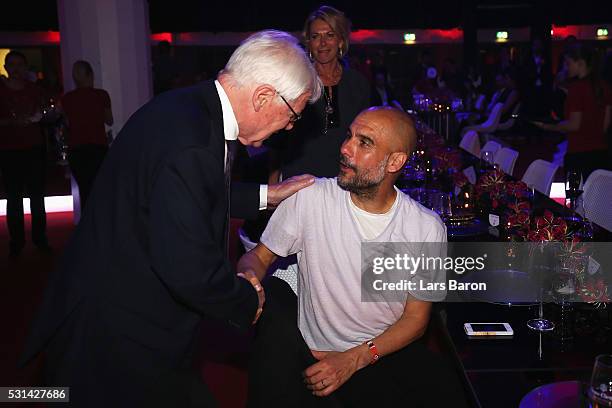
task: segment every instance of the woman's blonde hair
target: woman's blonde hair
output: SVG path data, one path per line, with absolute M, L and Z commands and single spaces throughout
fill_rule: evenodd
M 349 47 L 349 40 L 351 28 L 351 23 L 344 13 L 330 6 L 322 6 L 311 13 L 307 18 L 305 22 L 302 34 L 306 45 L 310 40 L 310 29 L 312 22 L 319 19 L 329 24 L 332 29 L 340 38 L 342 44 L 340 48 L 340 57 L 344 56 L 347 54 Z

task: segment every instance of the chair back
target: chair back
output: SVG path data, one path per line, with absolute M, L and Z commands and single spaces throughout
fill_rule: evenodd
M 494 158 L 494 162 L 499 165 L 500 169 L 507 174 L 512 175 L 515 165 L 517 159 L 519 155 L 519 152 L 509 148 L 504 147 L 498 150 Z
M 520 109 L 521 105 L 520 103 L 517 103 L 514 108 L 512 112 L 512 116 L 506 120 L 506 121 L 499 124 L 497 128 L 498 132 L 500 130 L 506 130 L 511 129 L 515 122 L 515 118 L 514 115 L 517 115 Z
M 590 220 L 609 231 L 612 231 L 612 171 L 603 170 L 599 169 L 592 172 L 587 179 L 584 185 L 582 197 L 585 215 Z
M 479 136 L 477 132 L 473 130 L 470 130 L 464 135 L 460 143 L 459 147 L 475 156 L 480 157 L 480 150 L 481 152 L 480 145 Z
M 484 104 L 486 99 L 486 96 L 483 94 L 479 94 L 474 105 L 475 110 L 480 111 L 484 108 Z
M 567 140 L 558 144 L 557 147 L 556 151 L 554 154 L 552 162 L 555 164 L 559 165 L 560 167 L 563 165 L 565 156 L 567 151 L 568 141 L 567 143 Z
M 501 111 L 503 107 L 503 103 L 497 103 L 490 112 L 489 116 L 486 121 L 479 125 L 476 126 L 482 128 L 482 132 L 491 133 L 495 131 L 499 124 L 499 121 L 501 117 Z
M 239 234 L 239 238 L 246 252 L 248 252 L 255 248 L 257 246 L 257 242 L 253 242 L 247 235 L 243 228 L 239 228 L 238 232 Z
M 492 109 L 488 117 L 485 122 L 476 125 L 465 127 L 461 132 L 462 135 L 466 134 L 468 131 L 473 130 L 481 134 L 486 134 L 495 132 L 498 126 L 501 115 L 501 111 L 504 105 L 498 102 Z
M 502 147 L 500 143 L 496 142 L 497 141 L 489 140 L 491 141 L 487 141 L 483 148 L 481 150 L 481 156 L 483 151 L 489 151 L 491 152 L 495 155 Z
M 538 159 L 531 163 L 523 175 L 522 180 L 524 182 L 529 186 L 533 186 L 536 190 L 549 197 L 552 183 L 556 172 L 559 166 L 544 160 Z

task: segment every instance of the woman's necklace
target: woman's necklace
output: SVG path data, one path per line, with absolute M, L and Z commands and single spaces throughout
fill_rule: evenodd
M 325 87 L 325 92 L 324 92 L 326 104 L 325 107 L 325 111 L 326 115 L 331 115 L 334 113 L 334 109 L 332 103 L 333 101 L 332 88 L 331 86 L 329 87 Z
M 338 63 L 337 63 L 330 75 L 324 74 L 322 72 L 318 72 L 320 78 L 324 85 L 324 102 L 325 126 L 323 132 L 325 135 L 330 127 L 335 127 L 333 122 L 334 120 L 333 116 L 335 112 L 333 105 L 333 87 L 339 83 L 342 75 L 342 66 Z
M 340 80 L 342 75 L 343 70 L 341 64 L 336 62 L 331 73 L 326 72 L 322 69 L 320 65 L 315 65 L 318 74 L 324 86 L 333 86 L 337 84 Z

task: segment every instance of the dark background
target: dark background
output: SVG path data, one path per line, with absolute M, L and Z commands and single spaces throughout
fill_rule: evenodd
M 372 2 L 335 0 L 327 2 L 316 1 L 244 0 L 221 1 L 149 0 L 150 24 L 152 32 L 225 31 L 249 31 L 272 28 L 294 31 L 301 29 L 305 16 L 315 8 L 323 4 L 328 4 L 345 11 L 356 29 L 365 28 L 388 29 L 419 28 L 439 28 L 462 27 L 473 20 L 478 28 L 488 28 L 530 26 L 544 18 L 557 25 L 570 24 L 594 24 L 608 22 L 612 14 L 608 2 L 588 0 L 580 1 L 571 0 L 545 1 L 526 0 L 410 1 L 377 0 Z M 0 25 L 1 31 L 35 31 L 58 30 L 56 0 L 35 1 L 3 2 Z

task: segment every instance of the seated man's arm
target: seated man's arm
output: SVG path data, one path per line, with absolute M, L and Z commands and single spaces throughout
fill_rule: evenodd
M 419 300 L 412 298 L 407 301 L 402 315 L 398 321 L 392 325 L 380 335 L 374 339 L 372 339 L 376 346 L 378 353 L 381 357 L 392 353 L 405 347 L 409 344 L 423 336 L 426 330 L 429 320 L 431 308 L 431 302 Z M 364 362 L 363 367 L 367 366 L 371 362 L 372 356 L 366 344 L 355 347 Z
M 326 396 L 332 393 L 348 380 L 355 372 L 369 365 L 372 360 L 372 356 L 367 345 L 363 344 L 342 352 L 334 352 L 312 351 L 314 356 L 320 361 L 306 369 L 304 373 L 306 384 L 317 396 Z M 409 299 L 405 305 L 403 313 L 399 320 L 377 337 L 372 339 L 380 356 L 388 355 L 403 348 L 423 335 L 428 325 L 431 307 L 430 302 L 413 299 Z
M 259 280 L 259 281 L 263 280 L 270 265 L 276 260 L 277 256 L 264 245 L 259 243 L 254 249 L 244 254 L 237 263 L 237 272 L 247 275 L 250 272 L 254 273 Z

